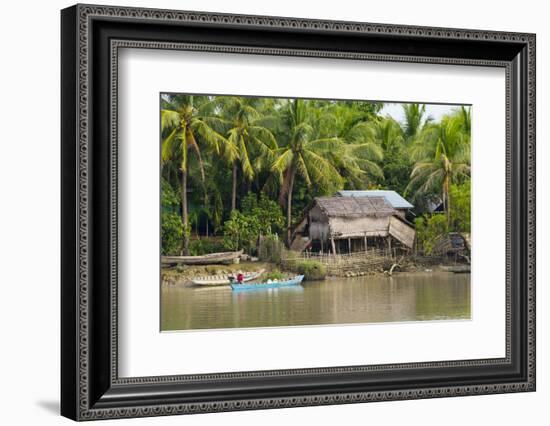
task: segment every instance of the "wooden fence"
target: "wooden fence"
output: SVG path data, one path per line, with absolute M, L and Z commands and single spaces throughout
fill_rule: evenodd
M 286 252 L 281 259 L 282 267 L 292 269 L 294 263 L 309 260 L 316 261 L 326 266 L 328 275 L 341 276 L 351 273 L 367 272 L 385 270 L 389 269 L 395 260 L 391 252 L 384 250 L 370 250 L 367 252 L 358 252 L 347 254 L 331 254 L 304 252 L 299 254 L 292 252 Z

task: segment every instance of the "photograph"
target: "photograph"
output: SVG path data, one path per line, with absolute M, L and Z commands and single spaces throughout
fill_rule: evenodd
M 471 320 L 471 135 L 472 105 L 398 102 L 394 101 L 261 97 L 227 94 L 161 93 L 159 99 L 160 243 L 160 328 L 161 332 L 217 329 Z

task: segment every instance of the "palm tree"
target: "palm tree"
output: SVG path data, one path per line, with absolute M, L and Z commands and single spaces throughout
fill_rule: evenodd
M 450 212 L 451 208 L 449 194 L 450 184 L 468 177 L 470 173 L 470 133 L 469 110 L 462 108 L 451 115 L 443 117 L 440 123 L 429 123 L 422 131 L 412 150 L 414 157 L 418 160 L 413 169 L 407 191 L 416 187 L 416 194 L 428 192 L 436 188 L 440 188 L 444 209 L 446 213 L 448 222 L 450 225 Z
M 349 189 L 362 188 L 374 179 L 383 177 L 383 172 L 379 165 L 383 158 L 384 154 L 382 147 L 373 130 L 377 122 L 376 114 L 362 110 L 357 103 L 343 104 L 332 104 L 329 110 L 330 114 L 325 117 L 325 126 L 330 129 L 326 133 L 334 132 L 334 136 L 340 139 L 343 143 L 342 149 L 333 154 L 342 154 L 334 160 L 341 175 L 346 181 L 346 188 L 349 184 Z
M 471 108 L 466 108 L 468 107 L 461 106 L 457 113 L 458 117 L 456 118 L 462 123 L 460 124 L 465 134 L 465 137 L 467 137 L 469 143 L 471 132 Z
M 203 145 L 217 154 L 224 152 L 229 156 L 233 151 L 227 141 L 215 128 L 221 125 L 220 120 L 213 115 L 213 106 L 208 97 L 183 95 L 170 95 L 162 98 L 161 121 L 161 129 L 163 137 L 162 146 L 162 163 L 178 162 L 181 180 L 180 185 L 180 194 L 181 200 L 183 232 L 182 251 L 184 255 L 189 255 L 189 220 L 187 196 L 187 185 L 189 162 L 189 150 L 197 156 L 202 181 L 204 182 L 204 169 L 202 159 L 201 146 Z
M 317 120 L 313 119 L 314 111 L 310 110 L 309 101 L 301 99 L 289 100 L 282 112 L 282 121 L 286 138 L 285 144 L 276 151 L 277 157 L 272 166 L 272 171 L 278 174 L 282 181 L 279 198 L 280 205 L 284 206 L 286 199 L 287 219 L 287 242 L 290 242 L 290 229 L 292 222 L 292 207 L 293 189 L 296 176 L 300 176 L 310 188 L 313 182 L 317 185 L 328 187 L 341 187 L 343 183 L 342 177 L 333 163 L 334 155 L 341 155 L 343 148 L 343 142 L 337 137 L 321 137 L 315 125 Z
M 370 124 L 370 131 L 371 133 L 370 138 L 376 142 L 381 147 L 384 152 L 389 151 L 395 147 L 403 144 L 405 139 L 404 137 L 404 133 L 399 124 L 399 123 L 392 118 L 386 117 Z
M 424 118 L 426 111 L 426 106 L 422 104 L 410 103 L 412 104 L 403 104 L 402 106 L 405 118 L 404 123 L 403 130 L 406 142 L 413 143 L 420 133 L 425 122 Z
M 265 161 L 270 162 L 277 147 L 277 143 L 272 133 L 264 124 L 269 120 L 262 113 L 261 109 L 263 100 L 259 98 L 247 97 L 231 97 L 227 98 L 219 98 L 225 115 L 231 126 L 227 133 L 227 139 L 236 155 L 229 159 L 232 169 L 232 183 L 231 210 L 236 210 L 237 186 L 238 169 L 240 165 L 244 178 L 251 182 L 255 175 L 255 168 L 259 167 L 259 162 L 253 165 L 254 158 L 262 157 Z

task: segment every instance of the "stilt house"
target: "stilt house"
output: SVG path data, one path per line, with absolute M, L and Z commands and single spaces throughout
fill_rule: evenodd
M 415 236 L 415 228 L 404 219 L 404 214 L 392 206 L 385 196 L 342 196 L 338 195 L 331 197 L 316 197 L 307 211 L 301 223 L 294 229 L 291 249 L 301 251 L 307 247 L 316 252 L 349 253 L 368 250 L 369 248 L 382 249 L 402 248 L 407 250 L 413 248 Z

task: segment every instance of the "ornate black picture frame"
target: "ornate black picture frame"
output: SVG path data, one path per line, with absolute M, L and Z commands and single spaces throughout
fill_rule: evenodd
M 271 408 L 528 391 L 535 391 L 535 35 L 528 34 L 284 18 L 83 5 L 76 5 L 61 12 L 62 40 L 62 147 L 62 268 L 61 301 L 62 341 L 61 414 L 75 420 L 84 420 Z M 506 182 L 506 354 L 505 358 L 421 363 L 354 366 L 328 366 L 324 368 L 178 376 L 119 378 L 117 362 L 117 126 L 117 52 L 120 47 L 171 49 L 370 60 L 501 67 L 506 71 L 507 150 Z

